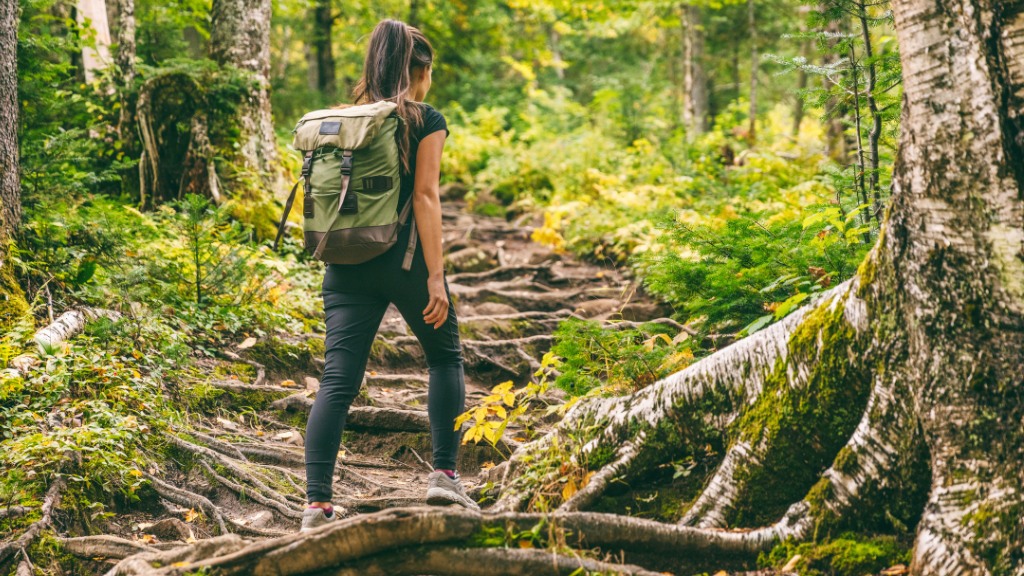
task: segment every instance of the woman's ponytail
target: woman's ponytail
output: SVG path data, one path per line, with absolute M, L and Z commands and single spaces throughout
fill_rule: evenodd
M 422 114 L 419 106 L 409 100 L 413 66 L 431 65 L 433 57 L 433 49 L 420 32 L 400 21 L 387 19 L 380 22 L 372 32 L 364 65 L 364 73 L 354 89 L 354 99 L 357 104 L 386 100 L 396 102 L 398 114 L 404 119 L 402 134 L 399 143 L 401 160 L 405 170 L 409 170 L 409 135 L 411 127 L 418 127 L 422 122 Z

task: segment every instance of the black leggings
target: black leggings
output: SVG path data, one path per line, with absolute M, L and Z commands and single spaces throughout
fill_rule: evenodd
M 417 248 L 411 271 L 401 271 L 401 262 L 408 238 L 408 229 L 404 229 L 393 249 L 369 262 L 357 265 L 329 265 L 325 275 L 322 291 L 326 320 L 325 365 L 319 390 L 307 422 L 305 445 L 308 502 L 330 502 L 332 495 L 332 480 L 342 433 L 351 403 L 359 392 L 371 346 L 389 303 L 394 303 L 423 347 L 429 368 L 428 411 L 431 430 L 434 468 L 455 470 L 460 434 L 454 427 L 454 420 L 464 409 L 465 392 L 463 362 L 457 319 L 450 295 L 448 319 L 438 330 L 423 321 L 423 311 L 428 304 L 427 271 L 421 250 Z

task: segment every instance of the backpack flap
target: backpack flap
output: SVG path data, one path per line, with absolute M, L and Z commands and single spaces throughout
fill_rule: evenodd
M 375 103 L 342 108 L 318 110 L 308 113 L 299 120 L 294 131 L 293 148 L 302 151 L 310 151 L 326 146 L 331 146 L 343 150 L 354 151 L 364 148 L 375 138 L 387 118 L 398 108 L 394 102 L 380 101 Z

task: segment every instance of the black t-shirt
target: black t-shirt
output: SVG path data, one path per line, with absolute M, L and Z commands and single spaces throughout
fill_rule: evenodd
M 420 141 L 431 134 L 440 130 L 445 130 L 447 137 L 449 133 L 445 117 L 438 111 L 428 104 L 420 103 L 422 114 L 422 122 L 419 127 L 410 129 L 409 156 L 409 172 L 402 171 L 401 186 L 399 201 L 399 210 L 403 205 L 411 196 L 413 191 L 418 147 Z

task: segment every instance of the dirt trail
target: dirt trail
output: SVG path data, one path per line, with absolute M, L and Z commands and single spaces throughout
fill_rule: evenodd
M 204 369 L 215 376 L 210 384 L 223 392 L 212 401 L 196 400 L 205 416 L 192 422 L 192 429 L 175 430 L 165 436 L 180 467 L 146 472 L 159 496 L 147 511 L 118 516 L 109 523 L 112 539 L 101 541 L 96 536 L 73 542 L 80 556 L 103 557 L 111 561 L 144 549 L 171 548 L 192 537 L 200 540 L 226 530 L 252 537 L 273 536 L 296 532 L 305 501 L 302 439 L 306 416 L 314 398 L 322 362 L 322 336 L 306 340 L 249 342 L 227 352 L 228 359 L 210 362 Z M 605 321 L 648 320 L 661 316 L 665 310 L 636 294 L 636 288 L 618 269 L 601 267 L 558 254 L 529 240 L 532 226 L 509 224 L 503 219 L 467 214 L 461 202 L 449 202 L 444 210 L 445 246 L 450 269 L 448 280 L 456 304 L 466 359 L 467 407 L 475 405 L 496 384 L 510 379 L 520 385 L 528 381 L 551 344 L 551 335 L 559 321 L 573 315 Z M 364 387 L 350 414 L 335 482 L 335 501 L 350 515 L 393 507 L 423 504 L 431 451 L 426 405 L 427 375 L 421 349 L 393 307 L 386 315 L 373 347 Z M 521 431 L 510 427 L 499 452 L 485 443 L 462 445 L 458 467 L 468 487 L 473 488 L 482 467 L 506 459 Z

